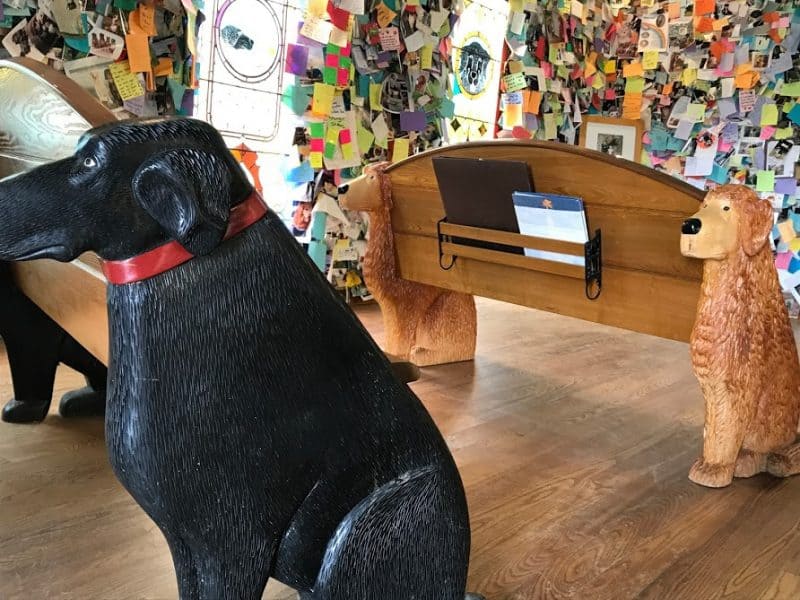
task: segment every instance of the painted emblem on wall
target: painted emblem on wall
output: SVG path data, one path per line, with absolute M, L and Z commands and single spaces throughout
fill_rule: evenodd
M 456 51 L 458 82 L 463 93 L 474 98 L 486 93 L 492 73 L 493 65 L 488 49 L 488 45 L 480 33 L 471 33 L 467 38 L 464 47 Z

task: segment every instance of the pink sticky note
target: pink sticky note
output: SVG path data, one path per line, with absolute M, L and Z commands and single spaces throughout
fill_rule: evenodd
M 339 134 L 339 142 L 342 144 L 347 144 L 351 142 L 351 133 L 350 129 L 342 129 Z
M 344 69 L 340 68 L 337 72 L 337 86 L 344 87 L 349 84 L 349 77 L 350 69 Z
M 552 78 L 553 68 L 551 63 L 547 62 L 542 62 L 541 65 L 545 78 Z
M 775 265 L 777 269 L 783 270 L 787 270 L 791 261 L 792 257 L 792 252 L 781 252 L 776 255 L 775 261 Z
M 766 126 L 761 128 L 760 139 L 765 140 L 771 139 L 776 129 L 774 126 Z
M 325 66 L 337 68 L 339 64 L 339 56 L 335 54 L 327 54 L 325 58 Z

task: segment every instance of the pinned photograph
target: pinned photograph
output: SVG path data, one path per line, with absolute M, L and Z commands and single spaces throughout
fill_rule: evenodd
M 29 38 L 27 27 L 28 23 L 28 19 L 23 19 L 3 38 L 2 44 L 11 57 L 27 57 L 41 62 L 44 58 L 44 55 L 38 51 Z
M 753 52 L 751 55 L 751 61 L 754 69 L 760 70 L 768 68 L 770 61 L 770 54 L 768 53 Z
M 669 47 L 672 50 L 682 50 L 691 45 L 694 41 L 694 35 L 693 20 L 690 16 L 689 18 L 682 18 L 670 21 L 668 25 Z
M 596 150 L 605 154 L 632 161 L 636 161 L 641 154 L 642 144 L 642 138 L 644 130 L 643 121 L 636 119 L 630 119 L 603 117 L 595 115 L 585 115 L 580 130 L 580 145 L 585 148 Z
M 90 53 L 99 56 L 116 60 L 119 58 L 124 48 L 124 38 L 111 31 L 98 26 L 102 20 L 98 20 L 98 22 L 89 34 L 89 39 Z
M 612 134 L 600 133 L 597 137 L 597 147 L 600 152 L 622 158 L 623 154 L 624 136 Z
M 653 51 L 666 52 L 669 48 L 669 33 L 667 16 L 663 14 L 657 14 L 659 15 L 642 17 L 638 45 L 638 52 Z

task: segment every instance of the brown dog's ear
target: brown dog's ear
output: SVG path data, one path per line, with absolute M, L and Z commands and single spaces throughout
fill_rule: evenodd
M 740 236 L 743 249 L 748 256 L 753 256 L 760 251 L 767 241 L 773 226 L 773 210 L 769 201 L 756 198 L 742 201 L 738 203 L 740 226 Z
M 151 158 L 138 169 L 133 178 L 132 187 L 134 198 L 161 226 L 173 238 L 194 255 L 209 254 L 222 240 L 227 228 L 231 201 L 230 196 L 231 177 L 227 167 L 221 158 L 204 151 L 191 149 L 168 150 Z

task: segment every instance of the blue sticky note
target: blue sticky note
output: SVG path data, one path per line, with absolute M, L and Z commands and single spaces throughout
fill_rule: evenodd
M 797 125 L 800 125 L 800 103 L 796 103 L 793 107 L 788 114 L 790 120 Z
M 729 179 L 729 175 L 728 170 L 715 163 L 714 163 L 711 175 L 709 177 L 710 179 L 719 184 L 726 184 Z
M 326 244 L 321 241 L 313 240 L 309 243 L 308 254 L 316 266 L 323 272 L 325 272 L 327 248 Z
M 312 213 L 312 218 L 310 234 L 312 240 L 323 240 L 325 236 L 327 217 L 327 213 L 321 210 Z M 306 160 L 304 164 L 308 164 L 310 162 Z M 312 174 L 313 176 L 313 169 Z
M 84 53 L 88 53 L 90 48 L 88 36 L 64 36 L 64 40 L 67 45 L 72 48 L 80 52 Z
M 291 169 L 286 176 L 286 181 L 294 183 L 306 183 L 314 180 L 314 171 L 310 164 L 310 161 L 304 161 L 299 165 Z
M 182 105 L 184 95 L 186 91 L 187 87 L 182 84 L 171 77 L 167 78 L 167 85 L 173 100 L 173 103 L 176 108 Z
M 777 193 L 789 195 L 795 195 L 797 191 L 797 180 L 792 177 L 786 178 L 776 178 L 774 191 Z
M 653 128 L 650 134 L 650 144 L 652 151 L 658 152 L 662 152 L 667 150 L 670 138 L 671 138 L 670 134 L 664 129 L 659 127 L 660 128 Z
M 453 101 L 448 98 L 442 98 L 439 108 L 439 112 L 442 118 L 453 118 L 454 114 L 455 105 Z
M 800 259 L 794 256 L 792 256 L 787 270 L 788 270 L 789 273 L 794 273 L 800 270 Z

